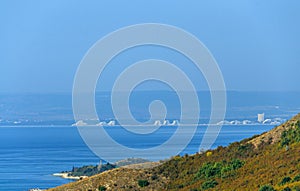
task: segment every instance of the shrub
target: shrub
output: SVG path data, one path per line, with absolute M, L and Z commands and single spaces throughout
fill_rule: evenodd
M 185 187 L 183 186 L 185 185 L 181 184 L 176 187 L 180 189 L 183 188 Z
M 290 141 L 290 139 L 286 137 L 283 137 L 281 141 L 281 145 L 282 147 L 287 146 L 289 145 Z
M 198 173 L 196 174 L 200 177 L 204 177 L 203 176 L 208 179 L 209 178 L 214 177 L 220 174 L 221 170 L 221 163 L 215 162 L 217 163 L 207 163 L 203 164 Z
M 281 140 L 281 146 L 284 147 L 282 146 L 287 146 L 294 143 L 299 143 L 300 141 L 300 134 L 299 121 L 295 124 L 296 128 L 290 129 L 283 132 L 282 131 Z
M 107 188 L 104 186 L 99 186 L 98 189 L 100 191 L 106 191 Z
M 151 178 L 151 180 L 157 180 L 158 178 L 158 176 L 156 175 L 152 175 Z
M 247 157 L 250 156 L 253 151 L 254 146 L 250 143 L 245 143 L 247 144 L 240 145 L 238 146 L 237 151 L 239 155 L 243 157 Z
M 300 191 L 300 187 L 296 186 L 292 189 L 295 191 Z
M 292 180 L 290 177 L 284 177 L 279 184 L 280 185 L 284 185 Z
M 265 186 L 260 187 L 259 191 L 275 191 L 275 190 L 272 186 L 268 185 L 263 185 Z
M 296 182 L 300 181 L 300 174 L 299 174 L 295 176 L 293 180 L 295 182 Z
M 282 190 L 283 191 L 292 191 L 291 188 L 287 187 Z
M 233 174 L 235 170 L 239 169 L 240 168 L 244 165 L 244 162 L 238 159 L 233 159 L 233 160 L 229 162 L 225 161 L 219 162 L 212 162 L 204 163 L 196 174 L 195 177 L 196 179 L 203 178 L 208 179 L 216 177 L 221 177 L 223 178 L 228 177 L 228 176 Z
M 149 182 L 146 180 L 138 180 L 138 185 L 141 187 L 145 187 L 149 185 Z
M 217 184 L 218 186 L 218 182 L 214 180 L 209 180 L 205 182 L 204 182 L 201 187 L 203 190 L 209 189 L 210 188 L 214 188 Z
M 232 169 L 228 166 L 224 167 L 221 169 L 221 178 L 225 178 L 231 175 L 231 171 Z
M 240 159 L 233 159 L 230 163 L 230 165 L 234 171 L 235 170 L 241 168 L 244 164 L 244 162 L 239 160 Z

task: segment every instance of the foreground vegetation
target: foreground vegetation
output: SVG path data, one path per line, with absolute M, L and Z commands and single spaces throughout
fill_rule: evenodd
M 80 167 L 73 167 L 71 171 L 64 171 L 61 173 L 68 173 L 68 176 L 77 177 L 87 176 L 91 176 L 102 173 L 102 172 L 114 169 L 115 168 L 128 165 L 144 163 L 149 162 L 149 161 L 144 159 L 138 158 L 128 158 L 117 162 L 113 164 L 108 163 L 99 165 L 88 165 Z
M 73 167 L 73 168 L 69 173 L 68 171 L 68 176 L 79 176 L 77 177 L 84 176 L 92 176 L 103 172 L 106 171 L 116 168 L 116 165 L 108 163 L 107 164 L 99 165 L 89 165 L 81 167 Z
M 279 191 L 300 191 L 300 113 L 294 118 L 270 131 L 254 137 L 230 144 L 228 147 L 218 147 L 217 149 L 195 154 L 190 156 L 186 155 L 182 157 L 176 156 L 170 160 L 159 166 L 149 169 L 131 169 L 119 168 L 108 171 L 92 177 L 52 189 L 56 191 L 61 190 L 185 190 L 189 191 L 212 190 L 245 190 L 268 191 L 276 190 Z

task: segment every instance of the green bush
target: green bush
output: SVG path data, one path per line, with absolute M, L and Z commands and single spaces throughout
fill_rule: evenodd
M 208 179 L 216 177 L 220 177 L 224 178 L 230 176 L 236 170 L 240 168 L 244 165 L 244 162 L 238 159 L 233 159 L 233 160 L 229 162 L 225 161 L 219 162 L 212 162 L 204 163 L 196 174 L 194 178 L 199 179 L 203 178 L 208 180 Z
M 295 176 L 293 180 L 295 182 L 296 182 L 300 181 L 300 174 L 299 174 Z
M 292 191 L 292 189 L 288 187 L 287 187 L 282 190 L 283 191 Z
M 149 182 L 146 180 L 138 180 L 138 185 L 141 187 L 145 187 L 149 185 Z
M 218 182 L 214 180 L 209 180 L 205 182 L 204 182 L 201 187 L 203 190 L 209 189 L 210 188 L 214 188 L 217 184 L 218 186 Z
M 157 180 L 158 178 L 158 176 L 156 175 L 152 175 L 151 178 L 151 180 Z
M 217 162 L 216 163 L 212 163 L 208 162 L 210 163 L 204 163 L 200 169 L 199 170 L 196 176 L 201 177 L 203 177 L 207 179 L 213 177 L 218 176 L 221 172 L 221 167 L 222 167 L 221 163 Z
M 292 189 L 295 191 L 300 191 L 300 187 L 297 186 Z
M 284 177 L 279 184 L 280 185 L 284 185 L 292 180 L 290 177 Z
M 296 124 L 295 122 L 295 128 L 290 129 L 283 132 L 282 131 L 281 140 L 281 146 L 284 147 L 282 146 L 287 146 L 293 143 L 299 143 L 300 141 L 300 129 L 299 124 L 300 124 L 299 120 Z
M 276 191 L 272 186 L 268 185 L 263 185 L 265 186 L 260 187 L 259 191 Z
M 244 162 L 238 159 L 233 159 L 230 163 L 229 165 L 231 166 L 233 170 L 235 170 L 241 168 L 244 164 Z
M 100 191 L 106 191 L 108 189 L 104 186 L 99 186 L 98 189 Z

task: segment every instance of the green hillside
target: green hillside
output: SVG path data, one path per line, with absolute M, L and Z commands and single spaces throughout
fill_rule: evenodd
M 287 122 L 261 135 L 238 142 L 233 143 L 226 147 L 219 147 L 214 150 L 209 150 L 204 153 L 181 157 L 177 156 L 159 166 L 149 169 L 141 169 L 119 168 L 112 170 L 72 183 L 49 190 L 57 191 L 62 190 L 186 190 L 190 191 L 203 190 L 226 190 L 230 191 L 235 190 L 258 190 L 262 191 L 275 190 L 281 191 L 296 190 L 300 190 L 300 114 L 299 114 Z

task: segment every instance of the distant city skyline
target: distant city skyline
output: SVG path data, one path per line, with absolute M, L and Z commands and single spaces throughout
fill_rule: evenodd
M 72 92 L 73 80 L 79 63 L 90 47 L 98 40 L 109 33 L 125 26 L 142 23 L 162 23 L 177 26 L 191 33 L 204 43 L 214 56 L 222 72 L 227 90 L 244 91 L 300 91 L 299 81 L 300 59 L 299 49 L 300 39 L 299 13 L 300 2 L 295 0 L 286 2 L 282 1 L 242 1 L 235 0 L 223 2 L 201 1 L 153 1 L 149 2 L 133 1 L 129 2 L 117 1 L 88 1 L 71 2 L 65 1 L 30 1 L 0 1 L 0 19 L 1 23 L 0 38 L 0 93 L 14 93 L 35 92 L 40 93 L 63 92 Z M 188 62 L 168 50 L 164 50 L 154 47 L 146 47 L 123 53 L 128 56 L 121 56 L 107 68 L 107 73 L 102 77 L 104 81 L 100 83 L 101 89 L 109 90 L 115 78 L 125 65 L 141 59 L 154 58 L 166 59 L 183 68 L 195 83 L 197 90 L 208 90 L 203 77 L 192 68 Z M 139 87 L 143 89 L 163 89 L 166 87 L 154 83 Z M 122 67 L 117 64 L 121 62 Z

